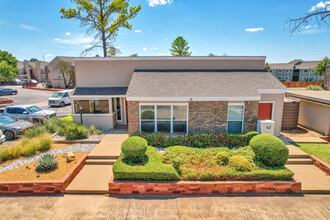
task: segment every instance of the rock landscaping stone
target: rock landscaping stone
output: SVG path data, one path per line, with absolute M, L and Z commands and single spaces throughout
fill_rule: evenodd
M 63 158 L 66 158 L 67 162 L 68 163 L 69 163 L 75 160 L 75 154 L 72 152 L 67 152 L 69 153 L 64 153 L 63 156 Z
M 0 172 L 6 171 L 7 170 L 11 170 L 24 165 L 28 164 L 37 160 L 41 157 L 40 156 L 48 154 L 53 154 L 53 155 L 71 152 L 84 152 L 88 153 L 98 144 L 79 144 L 81 143 L 77 144 L 60 148 L 55 149 L 25 158 L 23 159 L 10 164 L 5 165 L 0 167 Z

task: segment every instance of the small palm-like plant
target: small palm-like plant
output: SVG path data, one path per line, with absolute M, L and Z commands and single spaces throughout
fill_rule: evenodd
M 42 173 L 54 170 L 55 169 L 58 167 L 58 161 L 56 156 L 51 155 L 47 154 L 47 155 L 40 156 L 42 157 L 37 161 L 37 166 L 35 170 L 36 172 L 41 173 Z

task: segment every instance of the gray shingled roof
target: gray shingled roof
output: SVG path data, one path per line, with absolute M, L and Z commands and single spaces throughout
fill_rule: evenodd
M 181 72 L 171 71 L 166 72 L 164 71 L 146 72 L 134 71 L 127 93 L 127 97 L 250 97 L 261 96 L 257 89 L 286 89 L 286 87 L 280 82 L 269 72 L 257 70 L 222 70 L 215 72 L 206 71 L 202 72 L 188 71 Z
M 128 87 L 76 87 L 74 91 L 73 95 L 110 95 L 110 96 L 117 95 L 126 95 L 126 94 Z
M 294 60 L 287 63 L 277 63 L 269 64 L 271 67 L 271 69 L 295 69 L 293 68 L 300 69 L 308 69 L 313 68 L 321 61 L 305 61 L 297 59 L 298 60 Z

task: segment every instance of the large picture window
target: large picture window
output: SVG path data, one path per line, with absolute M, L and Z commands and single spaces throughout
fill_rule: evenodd
M 243 129 L 244 113 L 244 104 L 240 103 L 229 103 L 228 107 L 227 132 L 230 133 L 241 133 Z
M 74 100 L 74 105 L 75 113 L 78 114 L 80 113 L 80 107 L 82 107 L 82 113 L 87 114 L 108 114 L 109 112 L 109 101 L 107 100 Z
M 140 104 L 140 127 L 141 131 L 146 132 L 178 132 L 187 133 L 188 119 L 187 112 L 188 108 L 187 104 Z

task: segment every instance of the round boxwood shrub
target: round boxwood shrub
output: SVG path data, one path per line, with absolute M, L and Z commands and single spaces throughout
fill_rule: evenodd
M 273 135 L 267 134 L 263 134 L 255 136 L 251 139 L 250 144 L 256 156 L 256 159 L 260 161 L 265 165 L 271 167 L 284 166 L 286 163 L 288 159 L 289 154 L 289 150 L 282 140 Z
M 251 171 L 252 169 L 252 165 L 244 156 L 236 155 L 234 156 L 232 156 L 229 160 L 229 166 L 233 168 L 238 171 Z
M 231 156 L 229 152 L 224 151 L 220 151 L 222 152 L 217 153 L 216 158 L 216 162 L 220 165 L 227 165 Z
M 134 137 L 130 137 L 123 142 L 121 146 L 121 149 L 125 157 L 129 159 L 139 159 L 143 157 L 144 156 L 147 149 L 148 144 L 146 140 L 142 138 L 137 136 L 132 136 Z
M 258 133 L 260 132 L 254 131 L 249 131 L 251 132 L 247 132 L 246 135 L 248 143 L 249 143 L 252 138 L 260 134 Z

